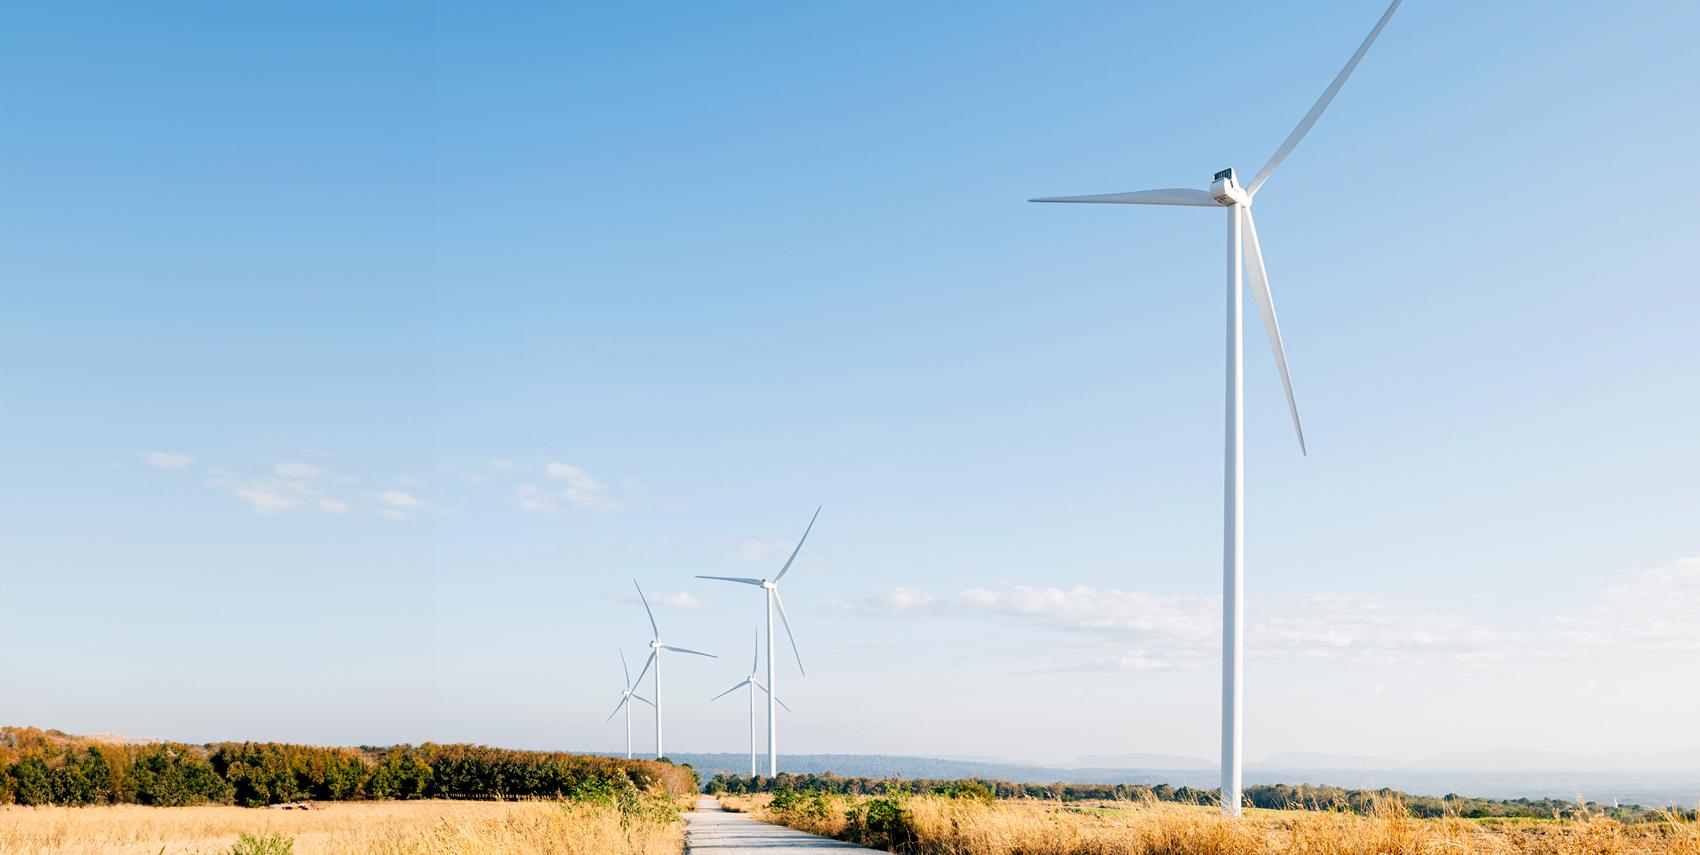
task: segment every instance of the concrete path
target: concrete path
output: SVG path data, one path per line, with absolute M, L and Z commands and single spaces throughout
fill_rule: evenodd
M 845 853 L 877 851 L 779 826 L 757 821 L 744 814 L 724 810 L 715 799 L 706 797 L 698 799 L 696 810 L 687 815 L 687 853 L 693 855 L 841 855 Z

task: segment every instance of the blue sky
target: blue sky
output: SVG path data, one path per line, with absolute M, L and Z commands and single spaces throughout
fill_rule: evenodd
M 1203 210 L 1030 206 L 1029 196 L 1204 185 L 1220 167 L 1256 172 L 1380 14 L 1374 2 L 1299 4 L 878 4 L 476 9 L 387 5 L 17 7 L 2 14 L 0 111 L 0 437 L 0 721 L 186 739 L 269 738 L 341 743 L 447 740 L 611 750 L 619 745 L 617 648 L 636 660 L 647 630 L 629 580 L 655 591 L 666 638 L 726 657 L 669 667 L 669 745 L 682 750 L 742 750 L 743 706 L 705 700 L 741 677 L 760 600 L 691 574 L 768 575 L 819 503 L 826 507 L 786 591 L 810 675 L 782 674 L 790 750 L 981 755 L 1062 762 L 1084 753 L 1215 754 L 1219 628 L 1221 220 Z M 1259 224 L 1312 454 L 1298 455 L 1265 345 L 1247 328 L 1247 757 L 1299 750 L 1403 756 L 1503 746 L 1633 754 L 1693 740 L 1700 578 L 1693 212 L 1682 195 L 1697 130 L 1693 5 L 1411 2 L 1399 13 L 1329 112 L 1258 197 Z

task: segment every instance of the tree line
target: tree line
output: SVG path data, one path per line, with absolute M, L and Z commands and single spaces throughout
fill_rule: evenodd
M 626 802 L 657 794 L 681 795 L 697 791 L 700 782 L 691 768 L 664 762 L 549 752 L 521 751 L 462 744 L 345 748 L 257 742 L 116 744 L 33 728 L 0 727 L 0 804 L 45 805 L 135 804 L 174 806 L 212 803 L 255 806 L 307 800 L 597 798 Z
M 1157 801 L 1207 805 L 1219 804 L 1220 790 L 1165 785 L 1121 784 L 1020 783 L 986 778 L 943 779 L 901 779 L 839 776 L 829 772 L 750 777 L 724 773 L 715 775 L 705 786 L 706 792 L 743 794 L 761 792 L 829 793 L 838 795 L 883 797 L 905 794 L 931 794 L 955 797 L 1068 801 Z M 1447 816 L 1470 818 L 1573 818 L 1584 812 L 1630 822 L 1647 821 L 1665 813 L 1692 820 L 1700 817 L 1700 811 L 1684 810 L 1659 811 L 1633 805 L 1621 807 L 1546 798 L 1491 799 L 1448 794 L 1442 797 L 1416 795 L 1390 789 L 1354 789 L 1330 786 L 1270 784 L 1246 786 L 1243 791 L 1248 807 L 1340 811 L 1369 815 L 1379 804 L 1400 803 L 1413 816 L 1426 819 Z

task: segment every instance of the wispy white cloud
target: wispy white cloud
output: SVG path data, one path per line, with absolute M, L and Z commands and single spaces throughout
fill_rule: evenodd
M 1580 648 L 1609 654 L 1624 653 L 1659 653 L 1700 651 L 1700 569 L 1700 557 L 1689 557 L 1641 571 L 1625 581 L 1606 588 L 1594 604 L 1576 614 L 1560 618 L 1561 625 L 1566 629 L 1570 643 Z
M 191 465 L 195 458 L 191 455 L 182 452 L 164 451 L 149 451 L 141 454 L 142 458 L 150 465 L 161 468 L 182 468 Z
M 515 500 L 521 509 L 534 512 L 546 512 L 560 510 L 559 505 L 552 501 L 553 497 L 541 487 L 530 483 L 522 483 L 515 488 Z
M 938 612 L 946 607 L 946 602 L 921 589 L 907 586 L 899 586 L 874 593 L 858 601 L 840 604 L 840 609 L 873 616 L 898 615 L 925 612 Z
M 1102 654 L 1089 655 L 1049 670 L 1058 671 L 1115 672 L 1167 670 L 1179 667 L 1190 667 L 1195 664 L 1190 657 L 1182 661 L 1153 655 L 1143 650 L 1126 650 Z
M 1247 655 L 1256 658 L 1406 666 L 1468 666 L 1501 662 L 1700 652 L 1700 556 L 1647 569 L 1602 590 L 1588 606 L 1533 629 L 1498 626 L 1465 615 L 1353 593 L 1319 593 L 1256 604 L 1246 626 Z M 1039 627 L 1097 635 L 1122 645 L 1122 649 L 1080 657 L 1072 667 L 1090 670 L 1144 670 L 1177 667 L 1202 667 L 1214 662 L 1220 638 L 1220 598 L 1166 595 L 1081 585 L 1063 586 L 1006 585 L 965 589 L 948 601 L 908 587 L 880 591 L 846 607 L 860 613 L 893 615 L 946 610 L 955 615 L 1016 621 Z
M 1078 585 L 1067 588 L 1009 585 L 995 588 L 973 588 L 962 592 L 958 600 L 967 608 L 1068 628 L 1114 630 L 1151 634 L 1184 643 L 1206 640 L 1219 630 L 1216 598 L 1162 595 Z
M 1354 594 L 1315 594 L 1275 605 L 1247 629 L 1247 647 L 1255 646 L 1260 655 L 1392 664 L 1468 664 L 1501 661 L 1535 654 L 1537 634 L 1484 627 L 1462 616 L 1391 604 L 1375 598 Z
M 514 502 L 523 510 L 534 512 L 554 512 L 573 507 L 586 509 L 619 510 L 622 504 L 608 495 L 607 485 L 576 465 L 551 461 L 542 467 L 543 482 L 526 481 L 513 486 Z M 530 468 L 508 461 L 502 461 L 503 466 L 493 467 L 502 472 L 527 472 Z
M 1220 638 L 1220 599 L 1216 597 L 1165 595 L 1084 585 L 1060 586 L 1004 585 L 966 589 L 949 601 L 907 586 L 886 590 L 847 605 L 848 609 L 865 614 L 894 615 L 949 612 L 956 615 L 1015 621 L 1038 627 L 1098 635 L 1119 642 L 1121 649 L 1082 656 L 1064 668 L 1071 670 L 1149 670 L 1205 666 L 1214 661 Z M 1270 604 L 1247 623 L 1247 654 L 1252 657 L 1353 662 L 1462 665 L 1528 655 L 1536 643 L 1534 634 L 1489 630 L 1457 616 L 1395 608 L 1374 598 L 1356 595 L 1318 594 Z
M 311 507 L 327 514 L 343 515 L 352 511 L 352 505 L 347 499 L 328 493 L 318 480 L 325 470 L 315 465 L 299 463 L 280 463 L 273 466 L 269 475 L 244 476 L 222 466 L 208 470 L 208 485 L 237 499 L 261 515 L 273 515 Z
M 253 482 L 246 484 L 236 484 L 229 487 L 231 494 L 237 498 L 247 503 L 256 511 L 262 514 L 269 514 L 293 509 L 301 505 L 301 499 L 264 484 Z
M 551 478 L 564 482 L 566 486 L 560 493 L 566 501 L 579 507 L 592 508 L 617 509 L 620 504 L 606 496 L 606 485 L 577 466 L 552 461 L 544 466 L 544 473 Z
M 665 605 L 673 608 L 690 610 L 701 608 L 705 602 L 699 597 L 689 592 L 660 592 L 648 595 L 653 604 Z
M 423 507 L 425 502 L 409 492 L 397 490 L 390 490 L 379 493 L 378 498 L 381 503 L 390 508 L 405 510 L 417 509 Z

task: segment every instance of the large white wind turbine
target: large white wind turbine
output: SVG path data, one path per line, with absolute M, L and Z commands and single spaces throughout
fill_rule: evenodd
M 655 669 L 653 706 L 655 710 L 656 748 L 656 757 L 660 760 L 664 755 L 663 732 L 663 704 L 661 678 L 661 654 L 664 650 L 715 658 L 715 655 L 666 644 L 660 641 L 659 634 L 652 612 L 638 583 L 634 579 L 634 586 L 639 594 L 652 628 L 651 653 L 636 681 L 632 683 L 633 688 L 639 684 L 652 665 Z
M 653 702 L 635 693 L 635 685 L 631 681 L 629 670 L 622 649 L 620 656 L 624 676 L 627 682 L 624 684 L 621 699 L 615 709 L 605 721 L 610 720 L 623 709 L 625 710 L 626 748 L 626 759 L 631 759 L 633 755 L 632 746 L 631 713 L 629 701 L 634 699 L 655 707 Z
M 724 697 L 740 688 L 749 687 L 749 733 L 750 775 L 752 779 L 756 774 L 756 752 L 755 729 L 756 714 L 755 703 L 755 690 L 760 689 L 766 694 L 767 688 L 756 679 L 759 659 L 760 640 L 758 635 L 752 654 L 752 667 L 748 676 L 730 688 L 711 699 L 711 701 Z M 775 697 L 773 701 L 790 713 L 790 708 Z
M 1221 207 L 1227 210 L 1227 361 L 1226 378 L 1222 724 L 1221 729 L 1221 806 L 1224 813 L 1239 815 L 1241 807 L 1242 722 L 1243 532 L 1242 264 L 1249 268 L 1251 290 L 1277 363 L 1301 451 L 1305 450 L 1304 438 L 1251 209 L 1256 193 L 1317 121 L 1400 5 L 1400 0 L 1393 1 L 1349 61 L 1248 186 L 1240 187 L 1231 168 L 1216 173 L 1208 191 L 1186 188 L 1150 190 L 1100 195 L 1042 198 L 1030 201 Z
M 734 582 L 756 586 L 764 589 L 767 644 L 768 744 L 769 776 L 777 775 L 776 701 L 773 690 L 776 684 L 776 662 L 773 627 L 773 615 L 776 605 L 797 660 L 800 672 L 805 674 L 795 640 L 778 589 L 778 583 L 790 568 L 808 535 L 820 511 L 818 506 L 802 537 L 777 575 L 772 580 L 738 577 L 700 576 L 696 578 Z

